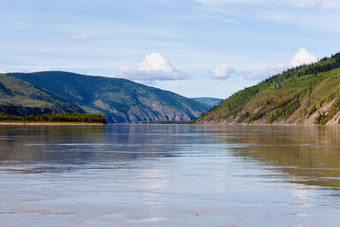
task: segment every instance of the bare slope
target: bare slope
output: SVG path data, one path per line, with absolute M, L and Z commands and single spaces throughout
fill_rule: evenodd
M 330 58 L 324 58 L 320 62 L 306 66 L 301 66 L 287 71 L 283 73 L 269 78 L 257 85 L 247 88 L 236 93 L 227 99 L 207 113 L 198 118 L 196 122 L 204 124 L 292 124 L 307 125 L 320 124 L 322 125 L 339 124 L 340 114 L 340 52 Z

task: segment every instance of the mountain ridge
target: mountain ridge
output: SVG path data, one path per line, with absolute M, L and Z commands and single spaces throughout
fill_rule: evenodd
M 198 97 L 194 98 L 190 98 L 193 100 L 201 103 L 206 105 L 210 108 L 213 107 L 223 101 L 223 99 L 208 97 Z
M 198 117 L 209 109 L 208 107 L 190 99 L 171 92 L 136 83 L 125 79 L 83 75 L 75 73 L 56 71 L 46 71 L 48 72 L 24 73 L 8 73 L 10 75 L 34 85 L 64 99 L 68 100 L 76 104 L 89 113 L 96 113 L 105 114 L 109 123 L 137 123 L 141 121 L 162 121 L 166 120 L 173 121 L 181 121 L 192 120 Z

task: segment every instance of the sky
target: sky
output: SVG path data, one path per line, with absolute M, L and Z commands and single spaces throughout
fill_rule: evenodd
M 257 84 L 267 77 L 279 73 L 288 68 L 317 61 L 320 58 L 340 52 L 340 0 L 96 0 L 0 0 L 0 72 L 30 72 L 54 70 L 69 71 L 89 75 L 124 78 L 148 85 L 175 92 L 188 97 L 207 97 L 226 98 L 241 89 Z

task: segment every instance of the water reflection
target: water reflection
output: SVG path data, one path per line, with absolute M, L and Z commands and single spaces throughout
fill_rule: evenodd
M 293 176 L 293 179 L 288 178 L 290 182 L 301 183 L 308 185 L 316 185 L 336 188 L 340 188 L 340 127 L 323 127 L 281 126 L 274 126 L 270 127 L 266 126 L 235 126 L 227 129 L 225 133 L 229 136 L 220 139 L 220 142 L 225 143 L 248 144 L 242 148 L 234 148 L 233 155 L 260 161 L 266 165 L 270 165 L 272 169 L 280 170 Z
M 23 171 L 34 173 L 53 171 L 67 171 L 80 167 L 76 165 L 95 163 L 98 168 L 130 168 L 132 160 L 148 158 L 195 156 L 208 157 L 221 155 L 218 148 L 217 143 L 224 147 L 235 156 L 248 160 L 257 160 L 272 169 L 288 174 L 294 178 L 287 177 L 287 181 L 309 185 L 315 185 L 336 188 L 340 188 L 340 127 L 312 127 L 292 126 L 288 127 L 272 126 L 234 126 L 222 127 L 170 125 L 138 125 L 78 126 L 11 126 L 1 125 L 0 130 L 0 166 L 2 170 Z M 199 150 L 193 149 L 194 145 L 199 146 Z M 32 168 L 22 168 L 26 164 Z M 103 163 L 99 167 L 98 163 Z
M 114 163 L 108 168 L 128 168 L 128 163 L 123 160 L 129 161 L 141 158 L 164 157 L 176 157 L 178 154 L 178 150 L 183 149 L 186 140 L 194 144 L 198 141 L 195 137 L 200 136 L 194 133 L 195 127 L 183 127 L 179 125 L 166 125 L 162 126 L 150 125 L 116 125 L 100 126 L 96 125 L 90 126 L 15 126 L 1 125 L 0 130 L 0 166 L 16 166 L 19 171 L 37 172 L 46 171 L 66 171 L 77 167 L 76 165 L 92 163 L 96 164 L 101 163 Z M 33 169 L 28 170 L 17 165 L 20 164 L 39 164 Z M 100 168 L 107 168 L 103 164 Z M 4 170 L 10 170 L 9 167 Z

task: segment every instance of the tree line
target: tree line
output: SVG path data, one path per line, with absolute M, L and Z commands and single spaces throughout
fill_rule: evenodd
M 0 121 L 19 122 L 57 122 L 78 123 L 99 123 L 106 124 L 106 117 L 103 115 L 98 114 L 78 113 L 56 113 L 46 114 L 34 116 L 33 115 L 25 116 L 9 115 L 2 112 L 0 114 Z
M 266 79 L 262 82 L 272 82 L 277 80 L 281 81 L 285 81 L 287 78 L 296 77 L 300 77 L 306 75 L 315 75 L 322 72 L 326 72 L 340 67 L 340 52 L 336 54 L 331 56 L 331 58 L 327 58 L 327 57 L 323 58 L 317 62 L 306 65 L 298 66 L 287 70 L 280 74 L 275 75 L 270 77 Z

